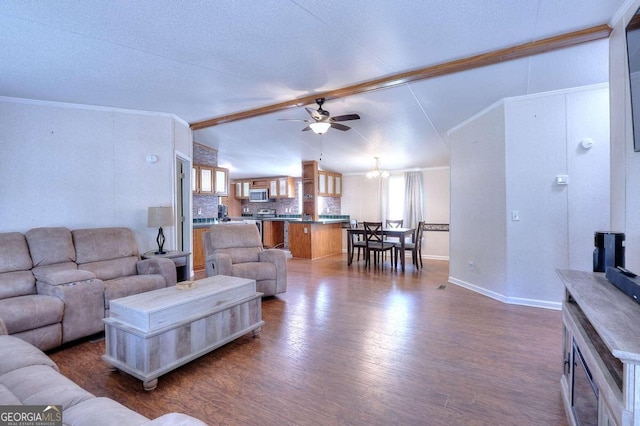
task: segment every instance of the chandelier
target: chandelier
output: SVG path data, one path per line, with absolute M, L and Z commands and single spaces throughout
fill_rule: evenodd
M 388 171 L 384 170 L 380 170 L 379 165 L 379 157 L 374 157 L 375 159 L 375 169 L 369 172 L 365 175 L 369 178 L 374 178 L 379 177 L 386 178 L 390 175 Z

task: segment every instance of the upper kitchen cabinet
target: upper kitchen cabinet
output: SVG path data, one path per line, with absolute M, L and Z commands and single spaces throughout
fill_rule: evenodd
M 249 191 L 251 183 L 251 181 L 249 180 L 236 180 L 235 182 L 234 180 L 235 192 L 235 198 L 238 199 L 249 199 Z
M 228 170 L 223 168 L 214 167 L 202 165 L 194 165 L 192 169 L 192 190 L 194 194 L 209 195 L 217 195 L 224 196 L 228 194 Z
M 318 183 L 319 179 L 317 161 L 303 161 L 302 164 L 303 199 L 303 207 L 302 209 L 303 219 L 316 221 L 318 218 L 317 204 L 318 188 Z
M 194 165 L 192 169 L 192 190 L 194 194 L 214 195 L 214 181 L 215 177 L 213 167 L 201 165 Z
M 276 178 L 269 178 L 269 194 L 271 198 L 295 198 L 295 179 L 291 177 L 280 177 Z
M 215 191 L 216 195 L 224 196 L 228 195 L 229 191 L 228 186 L 228 169 L 216 167 L 214 170 L 215 172 Z
M 328 197 L 342 197 L 342 175 L 338 173 L 320 170 L 318 172 L 318 195 Z

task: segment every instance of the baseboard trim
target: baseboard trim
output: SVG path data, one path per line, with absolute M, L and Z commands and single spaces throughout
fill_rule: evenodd
M 508 297 L 501 294 L 455 278 L 450 276 L 449 275 L 448 282 L 450 283 L 467 289 L 486 296 L 503 303 L 510 304 L 534 307 L 555 310 L 561 310 L 562 305 L 561 302 L 555 302 L 542 300 L 530 299 L 515 297 Z

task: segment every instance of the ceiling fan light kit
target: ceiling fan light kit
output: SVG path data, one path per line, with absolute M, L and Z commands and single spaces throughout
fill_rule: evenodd
M 285 119 L 279 119 L 282 121 L 303 121 L 301 122 L 311 123 L 301 130 L 306 131 L 312 130 L 315 133 L 321 135 L 327 132 L 329 128 L 332 128 L 343 131 L 348 131 L 350 127 L 337 122 L 343 121 L 356 120 L 361 118 L 358 114 L 349 114 L 332 117 L 328 111 L 322 109 L 322 106 L 325 101 L 325 98 L 318 98 L 315 100 L 318 105 L 318 109 L 314 110 L 307 107 L 305 109 L 311 117 L 311 120 Z
M 316 123 L 311 123 L 309 126 L 314 133 L 321 135 L 325 133 L 331 126 L 331 124 L 327 122 L 314 122 Z

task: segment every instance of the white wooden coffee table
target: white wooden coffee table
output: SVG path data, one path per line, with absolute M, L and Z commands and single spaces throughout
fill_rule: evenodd
M 180 290 L 174 286 L 113 300 L 110 303 L 110 317 L 104 319 L 106 353 L 102 358 L 113 367 L 126 372 L 142 380 L 145 390 L 153 390 L 157 385 L 158 377 L 239 337 L 251 331 L 257 335 L 264 324 L 261 314 L 261 293 L 256 292 L 255 280 L 218 275 L 193 282 L 195 288 Z

